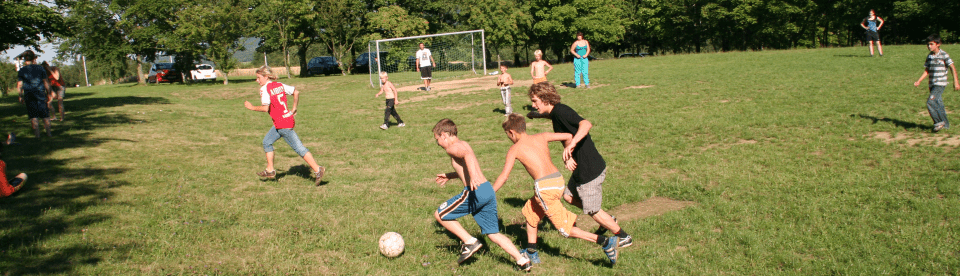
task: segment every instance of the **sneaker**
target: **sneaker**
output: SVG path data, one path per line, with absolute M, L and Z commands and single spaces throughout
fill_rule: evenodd
M 945 127 L 945 124 L 943 123 L 938 123 L 934 125 L 933 132 L 937 132 L 941 130 Z
M 532 263 L 538 264 L 542 262 L 541 261 L 540 259 L 537 251 L 531 252 L 525 249 L 523 249 L 522 252 L 530 259 Z
M 463 262 L 470 257 L 482 247 L 482 245 L 479 241 L 472 244 L 463 244 L 461 248 L 461 252 L 457 262 L 459 264 Z
M 518 261 L 517 268 L 519 270 L 527 272 L 530 272 L 532 267 L 532 260 L 528 257 L 527 253 L 523 252 L 522 254 L 521 252 L 521 259 L 522 260 Z
M 616 264 L 618 256 L 617 246 L 619 242 L 619 238 L 616 236 L 612 236 L 607 238 L 606 244 L 602 247 L 603 251 L 608 258 L 611 262 L 611 264 Z
M 402 123 L 402 122 L 398 124 L 398 127 L 405 127 L 405 123 Z
M 591 87 L 589 86 L 591 85 L 587 84 L 586 83 L 585 88 L 589 89 Z
M 623 248 L 628 247 L 632 245 L 632 236 L 628 235 L 624 238 L 617 237 L 619 238 L 618 247 Z
M 388 129 L 388 125 L 386 124 L 382 124 L 380 127 L 380 129 L 384 130 Z
M 262 170 L 264 171 L 257 172 L 257 175 L 263 178 L 268 178 L 272 179 L 276 177 L 276 170 L 272 171 Z
M 319 171 L 315 173 L 315 185 L 318 186 L 320 185 L 323 177 L 325 173 L 325 167 L 321 166 L 319 167 Z

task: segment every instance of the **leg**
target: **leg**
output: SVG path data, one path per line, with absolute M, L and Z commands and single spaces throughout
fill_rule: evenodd
M 585 85 L 589 87 L 590 83 L 589 76 L 589 59 L 586 59 L 585 57 L 583 64 L 583 71 L 582 69 L 583 76 L 583 80 Z
M 508 86 L 505 90 L 506 91 L 501 91 L 503 97 L 505 102 L 505 114 L 509 114 L 513 113 L 511 102 L 511 90 Z
M 40 136 L 39 123 L 39 119 L 37 118 L 31 118 L 31 126 L 34 131 L 35 137 L 39 138 Z
M 443 220 L 440 216 L 439 212 L 434 212 L 435 219 L 446 229 L 458 237 L 461 241 L 465 243 L 469 241 L 473 238 L 462 226 L 458 221 L 454 220 Z
M 384 111 L 384 117 L 383 124 L 389 126 L 389 119 L 392 112 L 391 112 L 393 108 L 393 99 L 387 99 L 386 101 L 386 105 Z
M 263 139 L 262 144 L 265 154 L 267 161 L 267 167 L 264 169 L 269 172 L 275 171 L 274 164 L 274 149 L 273 144 L 281 137 L 275 127 L 272 127 L 265 135 Z
M 272 151 L 268 152 L 266 152 L 265 155 L 267 163 L 267 165 L 265 169 L 267 171 L 275 171 L 274 164 L 274 157 L 275 153 Z
M 403 123 L 403 122 L 396 110 L 395 106 L 391 106 L 390 111 L 391 109 L 391 111 L 390 115 L 394 117 L 397 120 L 398 124 L 398 125 Z
M 870 54 L 872 57 L 874 54 L 873 42 L 871 39 L 869 42 L 869 47 L 868 45 Z
M 312 155 L 307 148 L 303 145 L 296 132 L 292 129 L 281 129 L 277 131 L 291 147 L 295 152 L 303 158 L 314 172 L 320 172 L 320 167 L 316 162 Z
M 935 86 L 930 88 L 930 95 L 927 102 L 928 111 L 934 123 L 934 127 L 941 123 L 946 124 L 946 119 L 945 109 L 943 105 L 942 96 L 944 89 L 943 87 Z
M 46 118 L 44 118 L 44 125 L 46 133 L 48 137 L 52 137 L 50 123 L 50 118 L 48 117 Z
M 574 61 L 575 81 L 575 85 L 578 89 L 580 87 L 581 83 L 582 64 L 581 59 L 579 59 L 575 58 Z
M 63 121 L 65 113 L 63 103 L 64 98 L 65 94 L 65 87 L 60 87 L 59 94 L 57 99 L 58 103 L 58 108 L 60 115 L 60 121 Z
M 522 257 L 519 252 L 517 248 L 509 238 L 504 235 L 500 233 L 493 234 L 487 234 L 488 238 L 499 246 L 503 249 L 512 257 L 517 261 L 520 261 Z
M 314 172 L 318 172 L 320 171 L 320 167 L 310 152 L 308 152 L 303 156 L 302 157 L 304 160 L 313 171 Z
M 881 43 L 878 39 L 877 42 L 877 48 L 880 56 L 883 56 L 883 52 Z

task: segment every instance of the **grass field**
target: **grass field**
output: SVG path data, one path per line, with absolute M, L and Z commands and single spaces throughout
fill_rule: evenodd
M 33 138 L 24 108 L 11 96 L 0 98 L 0 130 L 19 133 L 21 144 L 5 148 L 8 175 L 26 171 L 30 178 L 25 188 L 13 196 L 0 199 L 0 275 L 47 274 L 113 275 L 218 274 L 232 275 L 399 274 L 515 274 L 509 255 L 489 245 L 462 266 L 455 264 L 460 243 L 433 221 L 432 212 L 461 188 L 436 186 L 433 176 L 451 170 L 449 159 L 434 141 L 430 130 L 440 118 L 452 118 L 459 126 L 460 137 L 473 145 L 487 179 L 496 179 L 510 143 L 499 126 L 504 119 L 498 91 L 491 89 L 429 97 L 442 90 L 401 93 L 401 100 L 419 98 L 397 106 L 408 127 L 381 130 L 383 98 L 374 98 L 366 75 L 281 80 L 302 90 L 296 132 L 329 173 L 320 187 L 314 187 L 305 163 L 281 140 L 276 144 L 278 181 L 262 181 L 254 174 L 265 166 L 260 140 L 271 125 L 268 115 L 244 109 L 243 100 L 257 102 L 257 84 L 252 79 L 231 78 L 231 85 L 205 84 L 117 85 L 67 89 L 67 121 L 53 123 L 54 138 Z M 922 71 L 926 51 L 923 45 L 885 46 L 886 57 L 869 58 L 866 47 L 667 56 L 639 59 L 602 60 L 591 63 L 592 90 L 561 89 L 562 100 L 594 124 L 593 138 L 608 164 L 604 209 L 640 204 L 654 198 L 694 203 L 679 210 L 620 222 L 635 240 L 612 268 L 596 245 L 562 237 L 549 226 L 541 234 L 542 264 L 534 267 L 532 275 L 695 275 L 838 274 L 875 275 L 960 274 L 960 164 L 957 128 L 934 134 L 925 106 L 926 86 L 912 87 Z M 531 181 L 519 164 L 498 197 L 504 233 L 520 245 L 521 204 L 532 194 Z M 401 257 L 388 260 L 377 253 L 378 236 L 391 230 L 403 234 L 408 247 Z M 951 120 L 960 120 L 960 93 L 948 88 L 944 98 Z M 572 64 L 558 64 L 548 78 L 572 83 Z M 514 109 L 529 108 L 524 88 L 514 88 Z M 527 127 L 532 134 L 551 130 L 549 120 L 533 120 Z M 469 216 L 460 220 L 474 236 L 481 232 Z M 527 67 L 511 70 L 516 79 L 529 80 Z M 560 145 L 553 145 L 553 158 L 560 168 Z M 946 52 L 960 54 L 960 46 L 944 45 Z

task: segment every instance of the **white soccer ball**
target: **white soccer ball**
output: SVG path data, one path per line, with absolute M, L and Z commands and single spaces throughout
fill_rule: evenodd
M 402 237 L 399 233 L 393 232 L 388 232 L 383 234 L 379 240 L 379 249 L 382 254 L 387 257 L 393 258 L 398 256 L 402 254 L 404 250 L 404 241 Z

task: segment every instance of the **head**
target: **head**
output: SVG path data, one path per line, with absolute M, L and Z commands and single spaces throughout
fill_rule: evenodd
M 457 128 L 454 122 L 450 119 L 445 118 L 439 121 L 432 130 L 436 141 L 439 146 L 446 148 L 449 144 L 449 138 L 457 138 Z
M 937 35 L 931 35 L 927 38 L 928 42 L 927 44 L 928 50 L 929 50 L 933 52 L 939 51 L 942 42 L 941 38 Z
M 37 57 L 35 53 L 31 50 L 27 50 L 16 57 L 19 58 L 26 62 L 35 62 L 35 61 Z
M 541 82 L 531 86 L 528 95 L 531 100 L 532 107 L 541 113 L 549 113 L 555 105 L 560 103 L 560 96 L 553 85 L 548 82 Z
M 49 64 L 47 64 L 49 63 L 45 61 L 41 63 L 41 65 L 46 71 L 51 72 L 51 68 Z
M 260 85 L 264 85 L 269 81 L 275 80 L 278 78 L 277 77 L 269 66 L 264 65 L 256 70 L 257 80 L 257 81 Z
M 419 49 L 423 50 L 425 47 L 424 43 L 419 43 Z
M 871 16 L 875 16 L 875 11 L 874 9 L 870 9 L 868 15 Z
M 511 113 L 507 118 L 502 124 L 502 127 L 509 139 L 515 143 L 519 140 L 519 134 L 523 134 L 526 133 L 526 125 L 524 117 L 515 113 Z
M 500 67 L 501 72 L 506 72 L 508 68 L 506 64 L 501 64 Z
M 576 36 L 577 40 L 583 40 L 584 38 L 584 36 L 582 32 L 577 32 Z
M 536 51 L 535 49 L 534 55 L 537 60 L 541 60 L 543 55 L 543 52 L 541 50 L 537 49 Z
M 385 83 L 388 79 L 388 75 L 387 72 L 380 72 L 380 79 L 381 83 Z

